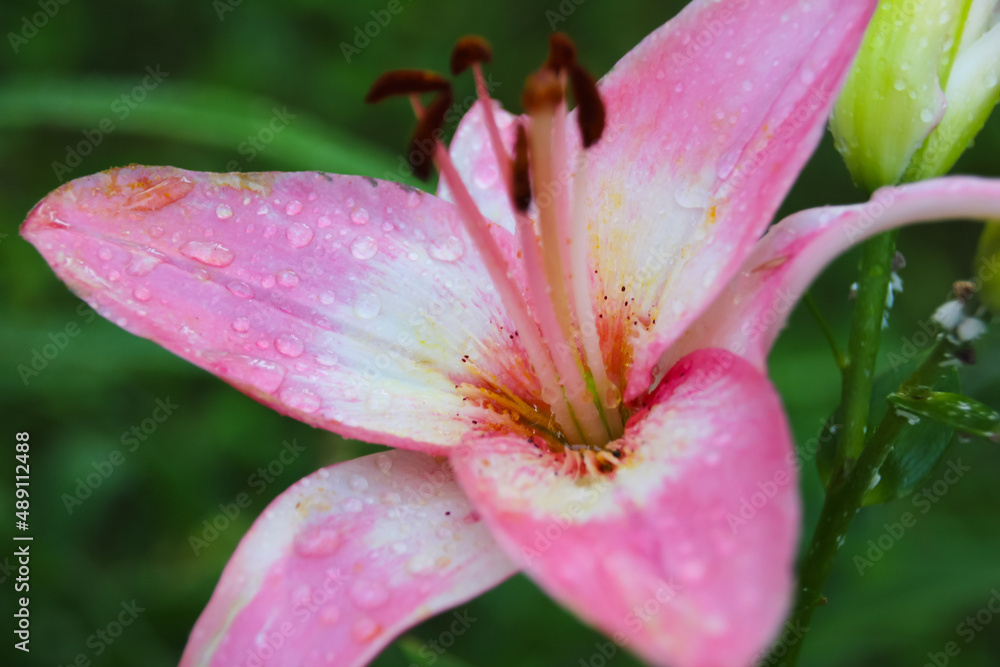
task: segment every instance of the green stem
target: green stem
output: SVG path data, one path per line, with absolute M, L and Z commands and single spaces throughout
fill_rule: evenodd
M 841 349 L 831 328 L 819 307 L 813 298 L 810 292 L 807 292 L 803 299 L 805 304 L 814 318 L 828 342 L 835 359 L 835 362 L 840 370 L 844 371 L 847 365 L 847 358 Z
M 844 409 L 844 423 L 838 443 L 826 499 L 809 548 L 800 565 L 796 602 L 790 620 L 797 634 L 808 632 L 813 610 L 823 602 L 823 591 L 832 570 L 834 558 L 873 478 L 888 454 L 892 440 L 888 433 L 880 434 L 878 446 L 873 437 L 869 447 L 865 446 L 869 408 L 877 356 L 891 275 L 891 265 L 895 254 L 896 232 L 887 232 L 867 242 L 864 249 L 846 362 L 844 366 L 841 404 Z M 790 667 L 796 664 L 802 644 L 801 640 L 792 645 L 781 647 L 785 654 L 776 663 L 769 659 L 764 664 L 778 664 Z

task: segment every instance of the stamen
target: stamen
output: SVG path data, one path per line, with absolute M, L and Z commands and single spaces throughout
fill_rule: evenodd
M 518 124 L 515 148 L 515 158 L 513 163 L 511 195 L 517 213 L 526 213 L 530 206 L 531 200 L 531 189 L 529 171 L 527 137 L 523 124 Z
M 440 142 L 436 142 L 435 161 L 460 211 L 468 233 L 474 242 L 507 311 L 513 321 L 543 390 L 543 398 L 549 405 L 563 434 L 570 443 L 581 443 L 583 439 L 571 417 L 570 410 L 565 398 L 557 388 L 560 386 L 551 360 L 545 352 L 545 346 L 520 294 L 509 274 L 509 270 L 501 253 L 489 231 L 489 223 L 482 215 L 458 174 L 445 148 Z
M 575 345 L 571 345 L 561 333 L 555 312 L 551 305 L 552 297 L 551 283 L 546 280 L 541 248 L 531 220 L 522 214 L 516 217 L 519 240 L 522 250 L 529 288 L 534 296 L 536 316 L 543 340 L 553 361 L 568 402 L 573 411 L 573 415 L 579 422 L 583 440 L 590 446 L 601 447 L 607 440 L 607 432 L 593 403 L 579 369 Z
M 446 112 L 451 105 L 453 99 L 450 88 L 436 98 L 426 109 L 420 118 L 417 127 L 411 140 L 407 158 L 417 177 L 425 181 L 429 178 L 435 146 L 438 144 Z
M 583 140 L 583 148 L 589 148 L 599 140 L 603 132 L 606 122 L 606 111 L 594 80 L 586 70 L 577 64 L 569 68 L 570 80 L 577 105 L 577 117 Z
M 572 41 L 565 33 L 557 32 L 550 35 L 550 47 L 549 56 L 545 66 L 554 71 L 561 71 L 575 64 L 576 62 L 576 49 L 575 45 Z
M 456 76 L 462 73 L 472 64 L 483 62 L 491 62 L 492 52 L 488 42 L 480 36 L 471 35 L 460 38 L 453 50 L 450 61 L 451 74 Z
M 573 241 L 571 245 L 571 283 L 574 303 L 587 366 L 591 373 L 612 441 L 623 436 L 624 430 L 619 409 L 622 391 L 608 378 L 593 306 L 594 301 L 591 292 L 591 278 L 589 268 L 586 192 L 587 178 L 587 156 L 581 152 L 577 158 L 576 177 L 574 183 L 574 206 L 572 214 L 573 228 L 571 233 Z
M 365 102 L 372 104 L 377 103 L 391 96 L 417 94 L 451 90 L 451 85 L 449 81 L 435 72 L 423 70 L 395 70 L 383 74 L 374 82 L 365 98 Z

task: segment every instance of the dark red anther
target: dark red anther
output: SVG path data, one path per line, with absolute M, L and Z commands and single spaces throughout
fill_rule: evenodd
M 421 70 L 394 70 L 383 74 L 374 82 L 365 99 L 366 103 L 376 103 L 392 96 L 418 94 L 441 91 L 450 91 L 451 85 L 449 81 L 439 74 L 431 71 Z
M 565 70 L 576 64 L 576 49 L 575 45 L 572 41 L 565 33 L 559 32 L 550 35 L 550 47 L 548 59 L 545 66 L 554 71 L 560 71 Z
M 579 65 L 574 65 L 569 69 L 570 81 L 577 106 L 577 117 L 583 141 L 584 148 L 588 148 L 597 142 L 601 137 L 605 127 L 606 119 L 606 111 L 595 82 L 589 73 Z
M 531 202 L 531 190 L 529 170 L 527 137 L 524 125 L 519 123 L 517 129 L 514 159 L 512 163 L 512 196 L 517 210 L 522 213 L 527 212 Z
M 557 76 L 550 70 L 544 68 L 527 78 L 522 96 L 522 106 L 529 114 L 546 111 L 552 112 L 564 99 L 563 87 Z
M 458 75 L 475 63 L 482 62 L 490 62 L 492 57 L 492 51 L 488 42 L 480 36 L 472 35 L 462 37 L 456 44 L 451 55 L 450 64 L 451 74 Z
M 430 174 L 433 163 L 433 156 L 438 142 L 441 138 L 441 129 L 444 123 L 445 116 L 454 99 L 450 88 L 441 93 L 426 109 L 417 127 L 410 144 L 408 155 L 408 162 L 413 168 L 416 176 L 422 180 L 426 181 Z

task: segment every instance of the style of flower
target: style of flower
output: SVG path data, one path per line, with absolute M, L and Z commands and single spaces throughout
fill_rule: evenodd
M 430 158 L 442 174 L 439 196 L 376 179 L 315 173 L 207 174 L 166 167 L 127 167 L 82 178 L 59 188 L 34 208 L 22 230 L 63 280 L 107 318 L 195 363 L 278 411 L 340 435 L 398 448 L 322 469 L 291 487 L 264 512 L 237 549 L 187 645 L 182 665 L 361 665 L 406 628 L 523 571 L 556 599 L 650 663 L 708 667 L 748 665 L 778 629 L 790 602 L 799 518 L 796 460 L 780 400 L 766 376 L 765 356 L 799 294 L 829 260 L 861 238 L 904 223 L 959 216 L 1000 216 L 1000 183 L 968 178 L 933 181 L 879 192 L 868 205 L 804 211 L 763 232 L 815 146 L 875 4 L 872 0 L 768 1 L 695 2 L 636 47 L 595 87 L 563 38 L 526 89 L 527 117 L 511 117 L 486 97 L 474 40 L 463 51 L 477 78 L 481 99 L 462 121 L 448 152 L 434 133 L 447 110 L 448 88 L 439 76 L 409 72 L 388 78 L 395 92 L 434 91 L 432 104 L 414 103 L 420 120 L 411 161 Z M 573 91 L 578 109 L 567 114 L 566 89 Z

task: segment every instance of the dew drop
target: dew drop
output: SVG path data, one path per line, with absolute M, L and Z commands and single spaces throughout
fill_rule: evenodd
M 192 241 L 181 246 L 180 253 L 185 256 L 207 265 L 218 267 L 226 267 L 233 263 L 235 259 L 235 255 L 232 251 L 217 243 L 204 241 Z
M 292 334 L 288 333 L 282 333 L 275 340 L 275 347 L 283 355 L 294 358 L 300 356 L 304 350 L 304 344 L 299 338 Z
M 431 246 L 429 253 L 433 258 L 443 261 L 454 261 L 460 258 L 464 252 L 464 246 L 462 241 L 457 237 L 452 235 L 438 241 Z
M 261 278 L 261 286 L 266 289 L 270 289 L 275 285 L 276 281 L 274 276 L 270 275 L 267 275 Z
M 304 247 L 312 241 L 314 234 L 312 228 L 305 224 L 296 222 L 290 225 L 286 231 L 286 236 L 293 247 L 298 248 Z
M 117 282 L 121 277 L 121 273 L 116 270 L 111 270 L 108 275 L 108 280 L 112 282 Z
M 478 165 L 473 171 L 473 181 L 478 188 L 485 189 L 489 188 L 496 184 L 499 177 L 499 173 L 495 163 L 485 162 Z
M 150 300 L 151 296 L 150 290 L 143 286 L 137 286 L 133 291 L 133 296 L 139 301 L 144 302 Z
M 896 79 L 894 83 L 894 87 L 896 91 L 901 91 L 905 90 L 906 86 L 906 82 L 901 79 Z
M 320 365 L 328 367 L 333 367 L 337 365 L 339 361 L 336 355 L 328 354 L 324 354 L 316 357 L 316 360 Z
M 413 191 L 409 193 L 406 203 L 408 207 L 413 208 L 419 206 L 421 199 L 421 194 L 417 191 Z
M 164 233 L 164 228 L 157 226 L 151 226 L 148 231 L 149 235 L 153 238 L 158 238 L 162 237 Z
M 286 215 L 296 215 L 300 213 L 303 207 L 302 203 L 297 200 L 292 200 L 286 205 L 285 210 Z
M 105 247 L 100 249 L 99 254 L 99 258 L 104 261 L 108 261 L 112 259 L 113 254 L 110 248 Z
M 352 600 L 360 609 L 369 610 L 376 609 L 389 600 L 389 592 L 381 585 L 375 582 L 361 581 L 356 581 L 350 590 L 350 596 Z
M 361 225 L 367 224 L 370 218 L 368 211 L 364 208 L 357 208 L 352 211 L 350 215 L 352 222 L 356 224 Z
M 320 622 L 327 627 L 335 625 L 339 620 L 341 616 L 340 610 L 335 605 L 328 605 L 320 611 Z M 331 654 L 327 654 L 326 660 L 332 664 L 333 659 Z
M 285 404 L 292 408 L 307 413 L 313 413 L 320 407 L 321 403 L 320 399 L 313 394 L 305 390 L 292 387 L 289 387 L 281 391 L 280 398 Z
M 344 510 L 348 512 L 355 513 L 363 511 L 363 504 L 361 500 L 357 498 L 352 497 L 344 501 L 343 506 Z
M 242 333 L 247 332 L 250 328 L 250 324 L 248 318 L 238 318 L 233 320 L 231 324 L 232 329 L 237 332 Z
M 336 301 L 334 292 L 327 291 L 320 294 L 318 298 L 320 302 L 324 305 L 331 305 Z
M 379 314 L 381 307 L 380 299 L 377 295 L 370 293 L 359 296 L 354 306 L 354 312 L 356 316 L 362 319 L 371 319 L 375 317 Z
M 278 284 L 284 287 L 295 287 L 299 282 L 299 276 L 293 271 L 289 269 L 281 269 L 276 274 Z
M 323 525 L 312 527 L 295 536 L 293 547 L 298 555 L 304 557 L 323 557 L 331 555 L 339 549 L 342 543 L 341 535 L 336 529 L 330 526 Z
M 316 222 L 320 228 L 325 228 L 330 226 L 331 222 L 330 218 L 324 215 L 319 217 Z
M 928 123 L 932 121 L 933 117 L 933 112 L 928 108 L 924 108 L 920 113 L 920 117 L 923 122 Z
M 232 217 L 233 213 L 232 208 L 227 204 L 219 204 L 216 209 L 216 214 L 219 219 L 227 219 Z
M 244 298 L 253 298 L 254 293 L 251 287 L 247 284 L 241 281 L 232 281 L 227 286 L 228 290 L 237 297 Z
M 379 470 L 383 473 L 389 473 L 392 467 L 392 457 L 387 454 L 376 455 L 376 464 Z
M 145 255 L 134 256 L 126 267 L 126 272 L 134 276 L 144 276 L 149 274 L 162 260 L 149 254 Z
M 357 474 L 352 474 L 349 478 L 348 485 L 352 490 L 359 493 L 367 490 L 369 485 L 366 478 Z
M 351 244 L 350 249 L 353 256 L 358 259 L 363 260 L 369 259 L 375 255 L 377 251 L 377 245 L 373 238 L 369 236 L 358 236 Z

